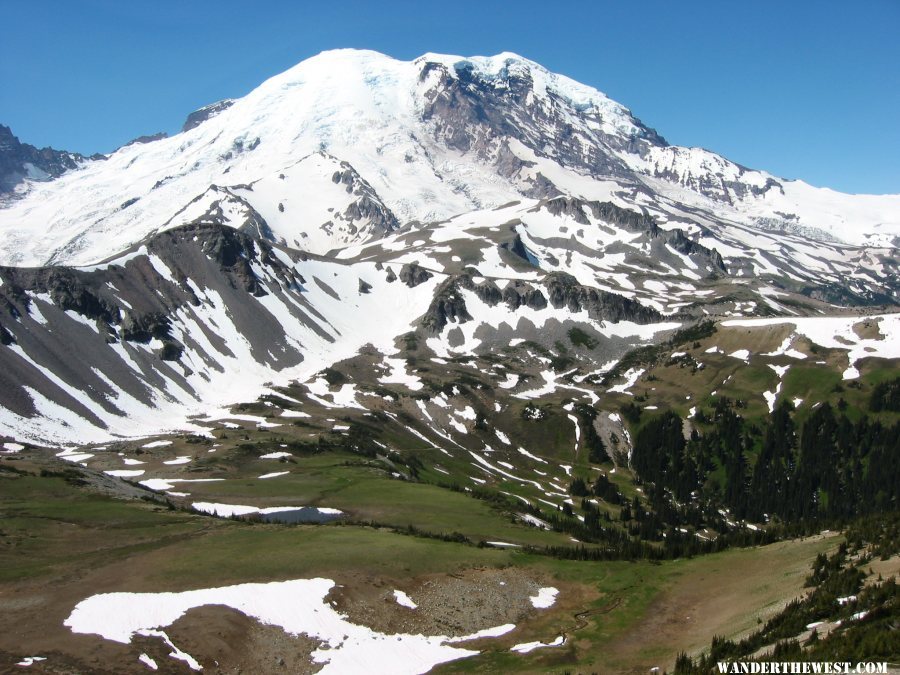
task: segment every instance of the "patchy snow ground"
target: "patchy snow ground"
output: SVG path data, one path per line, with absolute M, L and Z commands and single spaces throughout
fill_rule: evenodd
M 633 395 L 628 390 L 635 384 L 640 376 L 644 371 L 644 369 L 634 368 L 628 370 L 623 376 L 626 381 L 621 384 L 613 386 L 608 389 L 608 393 L 624 393 L 629 395 Z
M 78 603 L 63 624 L 75 633 L 99 635 L 106 639 L 127 644 L 138 634 L 162 637 L 178 652 L 160 629 L 170 625 L 192 608 L 213 605 L 230 607 L 264 623 L 280 627 L 290 634 L 303 634 L 327 644 L 312 653 L 313 662 L 325 665 L 320 672 L 329 675 L 357 672 L 392 675 L 425 673 L 439 663 L 475 655 L 479 652 L 450 645 L 475 639 L 504 635 L 515 628 L 514 624 L 502 625 L 457 638 L 404 634 L 389 635 L 352 623 L 324 600 L 336 583 L 329 579 L 315 578 L 266 583 L 252 583 L 174 593 L 109 593 L 92 596 Z
M 860 375 L 855 365 L 858 360 L 867 357 L 876 357 L 888 359 L 900 358 L 900 314 L 885 314 L 866 317 L 828 317 L 740 319 L 725 321 L 722 325 L 728 327 L 753 327 L 786 324 L 792 324 L 797 334 L 804 336 L 814 343 L 822 347 L 847 351 L 849 364 L 843 375 L 843 379 L 854 379 Z M 853 329 L 854 326 L 864 322 L 877 324 L 881 339 L 871 338 L 860 338 Z

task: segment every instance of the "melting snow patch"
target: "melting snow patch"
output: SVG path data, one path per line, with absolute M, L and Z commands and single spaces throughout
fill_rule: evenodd
M 783 378 L 787 371 L 789 370 L 790 366 L 779 366 L 772 364 L 768 364 L 770 368 L 774 370 L 779 377 L 779 378 Z
M 258 477 L 260 479 L 268 479 L 277 477 L 289 474 L 289 471 L 283 471 L 281 472 L 275 472 L 264 474 Z
M 46 657 L 33 656 L 35 657 L 24 657 L 21 661 L 16 663 L 15 665 L 23 667 L 29 667 L 35 663 L 46 660 Z
M 416 609 L 418 606 L 406 593 L 400 590 L 394 590 L 393 594 L 396 601 L 399 605 L 412 609 Z
M 190 456 L 179 456 L 174 459 L 162 462 L 167 465 L 179 465 L 188 463 L 192 460 Z
M 12 442 L 3 442 L 3 448 L 7 451 L 11 453 L 15 453 L 23 450 L 25 446 L 21 444 Z
M 844 373 L 844 379 L 855 379 L 859 373 L 853 366 L 857 360 L 869 356 L 874 356 L 887 359 L 900 357 L 900 314 L 886 314 L 866 317 L 831 317 L 775 318 L 724 321 L 722 325 L 744 327 L 780 324 L 794 324 L 797 334 L 803 335 L 816 344 L 828 349 L 838 349 L 847 351 L 850 367 Z M 879 338 L 860 338 L 853 328 L 862 321 L 877 325 Z
M 551 529 L 548 523 L 532 515 L 528 514 L 519 514 L 519 517 L 524 521 L 529 524 L 542 529 L 549 530 Z
M 142 446 L 144 448 L 154 448 L 163 447 L 167 446 L 172 445 L 173 441 L 164 441 L 156 441 L 148 443 Z
M 529 597 L 531 604 L 536 608 L 549 608 L 554 604 L 559 591 L 553 587 L 540 588 L 537 595 Z
M 466 434 L 468 433 L 466 427 L 462 423 L 452 418 L 448 421 L 450 426 L 451 426 L 455 429 L 460 433 Z
M 626 372 L 624 376 L 626 378 L 626 382 L 609 388 L 607 391 L 611 393 L 623 393 L 629 395 L 633 395 L 628 390 L 635 384 L 640 376 L 645 371 L 642 369 L 635 369 L 633 368 Z M 609 419 L 613 419 L 611 415 Z
M 159 669 L 154 659 L 150 658 L 146 653 L 142 653 L 139 657 L 139 661 L 144 664 L 149 668 L 155 671 Z
M 483 629 L 471 634 L 459 637 L 449 638 L 447 642 L 455 643 L 478 639 L 494 637 L 499 637 L 515 629 L 515 624 L 504 624 L 499 626 L 490 628 Z
M 463 419 L 474 421 L 476 420 L 476 414 L 474 410 L 471 406 L 466 406 L 462 411 L 456 411 L 455 414 Z
M 288 452 L 271 452 L 273 453 L 268 453 L 260 456 L 259 459 L 279 459 L 293 456 Z
M 565 638 L 561 635 L 551 642 L 549 643 L 544 643 L 539 641 L 526 643 L 517 644 L 510 649 L 510 651 L 524 654 L 539 648 L 562 646 L 565 642 Z
M 519 446 L 518 451 L 519 453 L 529 458 L 538 462 L 546 464 L 546 460 L 543 459 L 534 455 L 523 448 Z
M 151 629 L 143 629 L 136 631 L 136 634 L 147 637 L 160 637 L 173 651 L 168 655 L 172 658 L 186 662 L 189 667 L 193 670 L 198 671 L 202 670 L 202 667 L 196 659 L 190 655 L 176 647 L 167 634 L 163 631 Z
M 220 482 L 226 480 L 222 478 L 192 479 L 180 479 L 170 478 L 166 479 L 158 478 L 151 478 L 139 482 L 139 484 L 151 490 L 160 491 L 170 490 L 174 488 L 174 483 L 191 483 L 214 482 Z
M 748 362 L 749 360 L 750 354 L 749 350 L 745 349 L 741 349 L 733 352 L 728 355 L 734 358 Z
M 522 547 L 518 544 L 511 543 L 500 541 L 488 541 L 484 543 L 486 543 L 489 545 L 497 547 Z
M 384 362 L 390 368 L 390 372 L 387 376 L 380 377 L 378 381 L 383 384 L 399 384 L 404 385 L 409 389 L 413 391 L 418 391 L 422 389 L 424 385 L 418 376 L 408 374 L 406 367 L 406 360 L 399 358 L 385 358 Z
M 307 413 L 301 411 L 293 410 L 283 410 L 280 417 L 293 418 L 308 418 L 312 416 Z
M 498 386 L 503 389 L 510 389 L 514 388 L 517 384 L 519 380 L 519 375 L 510 373 L 507 373 L 506 378 L 503 382 L 497 383 L 497 387 Z
M 106 639 L 128 644 L 136 634 L 161 637 L 173 648 L 175 657 L 184 659 L 187 655 L 177 650 L 159 628 L 171 625 L 192 608 L 213 605 L 230 607 L 266 624 L 278 626 L 293 635 L 303 634 L 327 644 L 311 653 L 313 662 L 325 665 L 320 672 L 326 675 L 351 672 L 409 674 L 426 672 L 438 664 L 464 657 L 477 655 L 477 651 L 457 648 L 450 644 L 476 639 L 504 635 L 515 628 L 515 624 L 507 624 L 458 638 L 403 634 L 390 635 L 352 623 L 324 600 L 335 584 L 331 579 L 316 578 L 267 583 L 255 583 L 174 593 L 109 593 L 92 596 L 80 602 L 64 622 L 74 633 L 99 635 Z
M 333 508 L 323 507 L 283 506 L 260 508 L 246 505 L 200 502 L 194 502 L 191 507 L 198 512 L 221 517 L 229 517 L 247 515 L 257 513 L 264 515 L 294 511 L 298 511 L 302 509 L 313 509 L 324 515 L 343 515 L 342 511 Z
M 146 472 L 143 470 L 110 470 L 108 471 L 104 471 L 105 474 L 116 477 L 120 477 L 124 478 L 129 477 L 135 477 L 143 475 Z

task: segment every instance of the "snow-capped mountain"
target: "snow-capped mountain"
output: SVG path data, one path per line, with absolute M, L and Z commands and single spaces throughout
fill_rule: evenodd
M 50 181 L 26 180 L 0 210 L 0 383 L 0 436 L 65 444 L 186 427 L 213 407 L 255 398 L 274 382 L 309 379 L 328 365 L 364 352 L 376 363 L 377 381 L 417 385 L 416 358 L 435 363 L 528 340 L 548 349 L 575 328 L 593 348 L 566 355 L 568 386 L 607 371 L 627 350 L 705 316 L 810 315 L 848 305 L 897 305 L 900 196 L 846 196 L 742 167 L 703 149 L 674 147 L 605 95 L 512 54 L 467 58 L 429 54 L 407 63 L 371 52 L 344 50 L 317 55 L 263 84 L 244 98 L 216 103 L 190 115 L 180 135 L 127 145 L 101 161 L 88 161 Z M 544 388 L 551 393 L 564 375 L 546 371 Z
M 178 212 L 219 201 L 218 189 L 245 188 L 240 198 L 265 218 L 275 239 L 319 253 L 385 232 L 397 222 L 441 220 L 473 209 L 490 208 L 524 196 L 537 198 L 565 194 L 589 200 L 608 200 L 661 213 L 699 211 L 711 218 L 760 228 L 799 232 L 852 244 L 889 244 L 900 231 L 900 197 L 849 196 L 746 169 L 706 150 L 671 146 L 619 104 L 596 91 L 513 54 L 470 58 L 427 54 L 408 63 L 368 51 L 342 50 L 322 53 L 273 78 L 240 100 L 220 102 L 192 115 L 183 133 L 146 144 L 133 144 L 50 183 L 31 183 L 29 195 L 0 210 L 1 260 L 7 264 L 89 264 L 114 254 L 151 233 L 179 223 Z M 365 196 L 361 204 L 330 204 L 327 183 L 338 170 L 350 170 Z M 289 204 L 312 196 L 320 197 L 333 212 L 301 213 Z M 311 158 L 319 152 L 346 169 L 324 169 Z

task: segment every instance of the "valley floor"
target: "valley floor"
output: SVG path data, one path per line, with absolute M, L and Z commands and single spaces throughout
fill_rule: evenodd
M 464 636 L 511 623 L 515 628 L 497 637 L 470 640 L 458 646 L 481 654 L 437 666 L 437 672 L 646 672 L 650 667 L 671 668 L 678 651 L 702 649 L 714 634 L 733 636 L 746 632 L 801 592 L 802 582 L 816 553 L 834 548 L 840 537 L 830 534 L 664 563 L 563 561 L 506 547 L 486 547 L 407 534 L 392 529 L 343 524 L 289 526 L 227 520 L 174 509 L 148 498 L 126 501 L 86 489 L 71 475 L 49 475 L 42 459 L 22 457 L 0 471 L 3 544 L 0 555 L 0 668 L 12 669 L 26 657 L 45 657 L 29 666 L 31 672 L 147 672 L 142 653 L 164 672 L 188 672 L 188 662 L 169 657 L 173 650 L 158 637 L 134 636 L 130 645 L 72 631 L 64 625 L 80 602 L 96 594 L 119 592 L 146 593 L 178 592 L 253 582 L 277 582 L 324 577 L 337 583 L 325 599 L 351 622 L 387 634 Z M 163 629 L 173 645 L 211 672 L 315 672 L 320 666 L 309 658 L 320 642 L 292 635 L 218 604 L 192 609 Z M 536 607 L 529 599 L 545 587 L 560 591 L 550 607 Z M 510 651 L 513 646 L 561 638 L 564 644 L 523 653 Z M 418 603 L 416 610 L 398 603 L 394 590 Z M 488 528 L 495 513 L 482 512 Z M 384 672 L 399 671 L 382 663 Z

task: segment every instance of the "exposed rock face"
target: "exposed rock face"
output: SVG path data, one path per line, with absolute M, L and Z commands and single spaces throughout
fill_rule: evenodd
M 181 129 L 182 133 L 188 131 L 194 128 L 232 106 L 236 102 L 232 99 L 226 99 L 203 107 L 189 114 Z
M 106 428 L 106 414 L 121 416 L 127 413 L 119 407 L 125 394 L 136 405 L 153 406 L 169 397 L 172 384 L 187 395 L 195 391 L 188 377 L 197 366 L 219 371 L 222 358 L 235 358 L 222 331 L 231 330 L 253 359 L 276 369 L 296 365 L 304 358 L 276 318 L 259 306 L 259 300 L 275 296 L 278 302 L 294 308 L 300 321 L 324 337 L 313 308 L 301 310 L 304 279 L 294 268 L 275 255 L 268 243 L 237 230 L 219 225 L 198 223 L 159 233 L 131 251 L 122 264 L 113 264 L 90 271 L 61 267 L 27 268 L 0 267 L 0 406 L 23 418 L 41 415 L 35 402 L 46 399 L 64 407 L 96 428 Z M 187 348 L 193 353 L 190 365 L 181 359 Z M 218 316 L 210 322 L 206 318 L 211 311 Z
M 679 159 L 689 153 L 691 149 L 673 148 L 667 160 L 656 164 L 651 172 L 653 176 L 681 185 L 720 202 L 733 203 L 735 198 L 740 199 L 750 196 L 761 196 L 772 190 L 782 191 L 782 184 L 772 178 L 767 178 L 762 186 L 741 180 L 750 170 L 740 165 L 730 164 L 726 167 L 712 167 L 708 170 L 695 174 L 689 169 L 683 166 Z
M 509 151 L 509 139 L 515 139 L 539 156 L 547 157 L 592 176 L 618 179 L 640 185 L 640 175 L 648 175 L 678 184 L 718 201 L 728 203 L 748 197 L 765 195 L 769 190 L 782 190 L 782 184 L 770 177 L 761 184 L 744 178 L 751 170 L 718 157 L 704 156 L 700 162 L 693 161 L 694 149 L 670 146 L 663 137 L 622 108 L 611 113 L 589 104 L 575 104 L 556 93 L 535 85 L 535 74 L 527 62 L 511 58 L 499 72 L 486 75 L 466 59 L 455 64 L 425 62 L 419 80 L 438 80 L 427 93 L 423 116 L 431 124 L 436 138 L 450 147 L 464 153 L 474 153 L 483 160 L 493 162 L 498 173 L 508 178 L 516 177 L 527 163 Z M 525 196 L 541 198 L 560 194 L 545 176 L 538 174 L 522 191 Z M 629 132 L 604 126 L 609 114 L 627 117 Z M 647 163 L 643 168 L 635 169 L 640 164 L 622 158 L 627 153 Z
M 164 232 L 156 236 L 148 247 L 151 252 L 171 253 L 181 247 L 186 234 L 194 235 L 204 254 L 220 266 L 220 270 L 233 286 L 258 297 L 267 295 L 251 264 L 258 261 L 264 264 L 272 264 L 271 249 L 266 242 L 258 240 L 241 231 L 230 228 L 199 224 Z M 186 266 L 176 265 L 174 272 L 183 274 L 183 278 L 189 278 L 193 270 Z
M 344 185 L 347 193 L 358 197 L 343 212 L 344 219 L 351 223 L 358 221 L 369 221 L 376 237 L 399 228 L 400 224 L 397 218 L 383 202 L 369 183 L 363 179 L 353 167 L 348 162 L 340 162 L 340 171 L 335 171 L 332 176 L 333 183 Z
M 460 292 L 460 279 L 468 278 L 471 283 L 471 277 L 463 275 L 459 277 L 452 277 L 441 284 L 436 290 L 434 298 L 421 322 L 422 326 L 427 330 L 435 334 L 440 333 L 449 322 L 463 323 L 472 319 L 466 307 L 465 301 Z
M 512 60 L 495 78 L 483 78 L 471 63 L 463 61 L 449 67 L 442 63 L 429 62 L 423 65 L 419 79 L 424 81 L 437 74 L 437 84 L 426 93 L 423 118 L 431 123 L 435 137 L 448 146 L 462 152 L 471 152 L 485 160 L 492 159 L 503 175 L 512 176 L 519 168 L 504 148 L 507 139 L 514 138 L 539 156 L 551 157 L 562 163 L 595 176 L 632 177 L 632 170 L 607 149 L 637 152 L 653 146 L 667 146 L 666 140 L 634 118 L 636 132 L 628 138 L 602 132 L 602 114 L 594 108 L 575 109 L 555 93 L 549 91 L 547 97 L 534 97 L 534 81 L 529 65 Z M 553 193 L 545 177 L 535 183 L 531 196 L 547 196 Z M 579 120 L 577 125 L 570 121 L 573 115 Z
M 432 274 L 415 263 L 409 263 L 402 266 L 399 276 L 401 281 L 411 288 L 415 287 L 431 278 Z
M 463 323 L 472 320 L 461 290 L 473 291 L 485 304 L 493 306 L 503 302 L 512 310 L 525 306 L 538 310 L 543 309 L 549 304 L 556 308 L 566 308 L 573 313 L 587 310 L 592 320 L 627 321 L 644 324 L 662 321 L 662 315 L 656 310 L 642 305 L 634 300 L 620 295 L 581 285 L 571 275 L 559 272 L 547 274 L 538 288 L 528 282 L 516 281 L 509 284 L 502 292 L 492 279 L 475 283 L 473 271 L 466 271 L 448 279 L 439 286 L 432 302 L 420 324 L 427 330 L 438 335 L 450 322 Z
M 168 134 L 165 132 L 160 132 L 150 135 L 142 135 L 130 141 L 121 147 L 126 147 L 137 144 L 145 144 L 150 143 L 167 138 Z
M 70 170 L 75 169 L 87 159 L 80 154 L 57 150 L 47 147 L 40 149 L 28 144 L 21 143 L 8 127 L 0 125 L 0 197 L 10 193 L 26 178 L 37 180 L 51 180 Z M 102 155 L 94 155 L 90 159 L 102 159 Z
M 580 285 L 573 276 L 559 271 L 548 275 L 544 283 L 547 290 L 550 304 L 556 308 L 567 307 L 572 313 L 586 309 L 590 317 L 597 320 L 608 320 L 615 322 L 626 320 L 641 324 L 645 324 L 660 321 L 662 318 L 658 311 L 644 306 L 633 300 L 620 295 Z
M 719 252 L 702 245 L 686 236 L 683 230 L 677 228 L 666 230 L 660 228 L 654 219 L 646 214 L 620 207 L 610 202 L 587 201 L 569 197 L 558 197 L 542 202 L 537 208 L 542 208 L 555 215 L 564 215 L 583 225 L 589 225 L 588 212 L 595 219 L 603 222 L 617 225 L 627 230 L 646 234 L 650 243 L 658 248 L 667 245 L 677 252 L 687 256 L 692 256 L 706 267 L 707 274 L 728 274 L 728 270 Z M 519 240 L 518 247 L 511 248 L 520 256 L 527 259 L 527 253 Z
M 536 310 L 544 309 L 547 305 L 547 300 L 541 290 L 533 288 L 527 284 L 516 280 L 503 291 L 503 300 L 512 309 L 516 309 L 523 305 Z

